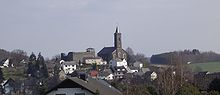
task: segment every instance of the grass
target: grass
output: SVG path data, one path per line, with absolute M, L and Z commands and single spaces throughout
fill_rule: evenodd
M 194 72 L 201 71 L 217 72 L 220 72 L 220 62 L 208 62 L 206 63 L 198 63 L 190 64 L 189 63 L 190 69 L 191 67 Z

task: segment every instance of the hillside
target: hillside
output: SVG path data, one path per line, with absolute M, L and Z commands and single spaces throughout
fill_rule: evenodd
M 189 67 L 193 69 L 192 70 L 195 72 L 202 71 L 217 72 L 220 72 L 220 62 L 207 62 L 205 63 L 199 63 L 189 64 Z
M 214 52 L 210 51 L 206 52 L 202 52 L 196 49 L 191 50 L 177 51 L 165 53 L 154 55 L 153 54 L 150 60 L 152 64 L 170 64 L 172 62 L 173 64 L 175 60 L 177 64 L 181 62 L 186 63 L 190 62 L 191 63 L 199 63 L 216 62 L 220 62 L 220 54 L 218 54 Z

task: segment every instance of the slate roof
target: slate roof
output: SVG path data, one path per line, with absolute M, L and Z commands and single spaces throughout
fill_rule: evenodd
M 121 92 L 110 85 L 102 80 L 94 79 L 90 77 L 88 77 L 87 81 L 85 81 L 76 77 L 69 77 L 63 81 L 55 87 L 47 92 L 47 93 L 51 93 L 50 92 L 57 89 L 58 88 L 72 88 L 76 87 L 79 88 L 77 87 L 83 88 L 94 94 L 95 94 L 97 90 L 99 91 L 100 95 L 122 95 L 122 93 Z
M 107 76 L 111 74 L 112 74 L 112 73 L 111 69 L 104 69 L 106 70 L 102 71 L 99 72 L 99 76 Z
M 112 53 L 115 49 L 115 47 L 105 47 L 100 51 L 99 50 L 98 55 L 106 55 Z
M 130 67 L 128 67 L 132 70 L 139 70 L 139 68 L 137 67 L 132 67 L 134 66 Z
M 66 61 L 68 62 L 64 62 L 61 64 L 68 65 L 75 65 L 79 64 L 75 61 Z
M 84 60 L 89 59 L 101 59 L 101 57 L 85 57 L 83 58 Z

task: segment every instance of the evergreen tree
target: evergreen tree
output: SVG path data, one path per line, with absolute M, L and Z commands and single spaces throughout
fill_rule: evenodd
M 36 66 L 35 65 L 36 69 L 37 75 L 36 73 L 37 77 L 38 78 L 47 78 L 48 76 L 48 72 L 47 67 L 45 63 L 44 58 L 41 54 L 40 52 L 37 59 Z
M 40 52 L 37 59 L 34 53 L 32 53 L 29 58 L 29 60 L 26 73 L 31 75 L 31 76 L 36 78 L 38 79 L 43 78 L 47 78 L 48 76 L 48 72 L 47 67 L 45 63 L 44 58 L 41 54 Z
M 36 57 L 34 53 L 32 51 L 32 53 L 29 58 L 29 61 L 27 65 L 27 70 L 26 72 L 29 76 L 29 73 L 32 77 L 33 75 L 34 77 L 35 71 Z

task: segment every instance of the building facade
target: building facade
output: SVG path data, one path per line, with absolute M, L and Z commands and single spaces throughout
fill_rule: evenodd
M 62 69 L 65 73 L 66 74 L 70 74 L 74 72 L 77 68 L 77 64 L 79 64 L 74 61 L 70 61 L 68 62 L 62 62 L 61 65 Z
M 65 55 L 65 53 L 61 53 L 61 60 L 68 61 L 72 61 L 79 62 L 77 63 L 83 62 L 83 58 L 88 57 L 95 57 L 96 56 L 95 51 L 95 49 L 91 48 L 87 48 L 85 52 L 69 52 L 68 55 Z
M 102 61 L 104 60 L 100 57 L 84 57 L 83 59 L 83 63 L 87 64 L 88 65 L 96 64 L 99 65 L 104 65 L 108 63 L 106 61 Z

